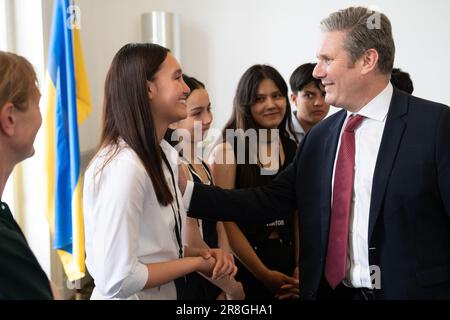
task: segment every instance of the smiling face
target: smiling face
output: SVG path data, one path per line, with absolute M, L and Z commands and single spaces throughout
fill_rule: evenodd
M 317 55 L 318 62 L 313 72 L 314 77 L 321 80 L 326 92 L 325 101 L 327 104 L 346 109 L 351 108 L 358 102 L 357 98 L 361 93 L 362 80 L 360 66 L 358 61 L 353 64 L 347 52 L 343 47 L 346 33 L 339 31 L 325 32 Z
M 177 60 L 169 53 L 152 81 L 148 81 L 150 102 L 152 107 L 152 114 L 156 123 L 160 122 L 167 123 L 172 123 L 183 119 L 187 117 L 186 103 L 186 99 L 190 92 L 189 88 L 184 81 L 182 77 L 182 70 Z
M 202 88 L 193 90 L 186 101 L 187 109 L 187 118 L 178 122 L 175 126 L 176 129 L 183 129 L 188 131 L 192 139 L 196 138 L 197 140 L 205 137 L 211 125 L 212 121 L 211 104 L 208 93 L 205 89 Z M 195 126 L 200 126 L 202 135 L 200 136 L 194 134 Z M 200 142 L 198 141 L 192 141 L 195 142 Z
M 257 91 L 256 101 L 251 107 L 250 111 L 254 120 L 261 128 L 268 129 L 277 129 L 286 114 L 287 100 L 273 81 L 269 79 L 263 79 L 259 85 Z

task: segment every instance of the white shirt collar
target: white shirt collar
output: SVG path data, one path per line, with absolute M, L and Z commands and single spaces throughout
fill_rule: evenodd
M 166 156 L 171 166 L 173 171 L 177 173 L 178 172 L 179 156 L 179 155 L 175 148 L 170 145 L 164 138 L 159 145 Z M 120 137 L 118 139 L 118 143 L 120 147 L 129 147 L 127 143 Z
M 292 123 L 294 131 L 297 134 L 299 134 L 303 136 L 305 135 L 305 132 L 298 119 L 296 115 L 297 111 L 294 110 L 293 112 Z
M 393 94 L 393 87 L 390 82 L 383 91 L 365 106 L 356 114 L 358 114 L 370 119 L 379 121 L 383 123 L 386 119 L 389 109 Z M 347 118 L 354 113 L 347 110 Z
M 160 146 L 162 150 L 165 154 L 171 166 L 173 171 L 177 174 L 178 174 L 178 164 L 180 163 L 180 159 L 179 154 L 173 146 L 168 142 L 164 139 L 160 142 Z

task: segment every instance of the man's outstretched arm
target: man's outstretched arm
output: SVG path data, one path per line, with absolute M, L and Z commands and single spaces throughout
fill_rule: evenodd
M 289 216 L 296 208 L 296 188 L 297 164 L 307 137 L 305 137 L 297 151 L 296 155 L 292 163 L 272 182 L 266 186 L 254 188 L 234 190 L 226 190 L 219 188 L 185 181 L 180 183 L 180 188 L 184 194 L 183 201 L 189 216 L 195 218 L 208 219 L 220 221 L 228 221 L 269 222 Z

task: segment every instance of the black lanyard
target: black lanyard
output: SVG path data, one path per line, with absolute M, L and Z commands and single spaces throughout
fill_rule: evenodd
M 170 204 L 173 212 L 175 223 L 175 233 L 179 249 L 179 258 L 183 258 L 183 245 L 181 237 L 182 231 L 182 222 L 180 210 L 180 206 L 178 201 L 177 188 L 176 186 L 174 174 L 165 154 L 161 148 L 161 154 L 165 164 L 169 171 L 170 172 L 173 186 L 175 195 L 176 206 L 176 210 L 175 210 L 173 202 Z

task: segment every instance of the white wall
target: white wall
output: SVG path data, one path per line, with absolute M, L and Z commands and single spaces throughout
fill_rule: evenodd
M 7 37 L 6 24 L 7 18 L 6 11 L 7 9 L 5 0 L 0 0 L 0 50 L 7 50 L 8 45 L 7 44 Z
M 353 5 L 375 6 L 387 14 L 392 21 L 397 49 L 396 65 L 410 72 L 416 88 L 415 95 L 450 104 L 449 81 L 450 61 L 447 56 L 450 49 L 450 24 L 449 20 L 450 2 L 446 0 L 395 0 L 373 0 L 369 2 L 345 0 L 332 1 L 328 0 L 306 1 L 302 0 L 132 0 L 127 2 L 120 0 L 76 0 L 82 11 L 82 26 L 81 31 L 94 105 L 94 114 L 81 130 L 82 150 L 94 147 L 98 140 L 104 79 L 109 65 L 115 52 L 127 42 L 140 41 L 140 13 L 161 10 L 179 13 L 181 20 L 181 61 L 185 72 L 199 78 L 207 84 L 212 101 L 216 127 L 221 127 L 229 117 L 235 88 L 242 73 L 251 65 L 257 63 L 268 63 L 277 68 L 287 81 L 292 71 L 299 65 L 314 60 L 320 34 L 318 26 L 321 19 L 338 9 Z

